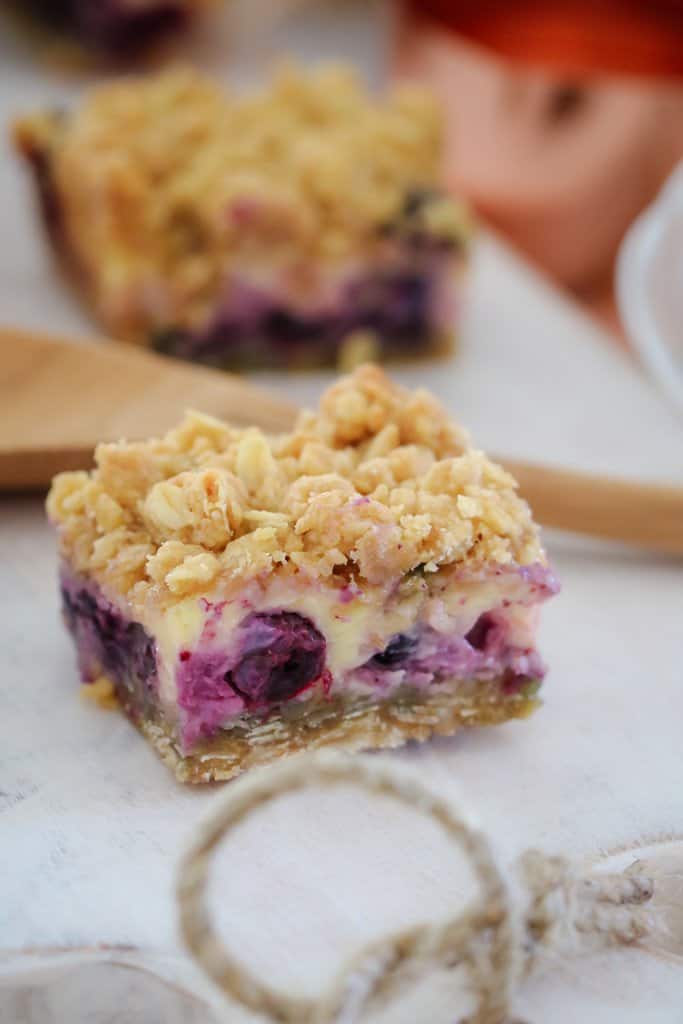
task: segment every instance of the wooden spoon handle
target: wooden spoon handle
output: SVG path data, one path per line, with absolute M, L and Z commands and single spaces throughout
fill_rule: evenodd
M 499 459 L 519 482 L 520 492 L 530 504 L 537 520 L 545 526 L 622 542 L 653 550 L 681 555 L 683 551 L 683 486 L 648 484 L 521 462 L 504 458 Z

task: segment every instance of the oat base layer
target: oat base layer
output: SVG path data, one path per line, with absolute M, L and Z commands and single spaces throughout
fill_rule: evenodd
M 500 684 L 495 681 L 487 685 L 478 684 L 476 696 L 442 692 L 408 700 L 376 702 L 360 701 L 341 710 L 338 705 L 330 704 L 328 712 L 293 720 L 275 714 L 246 733 L 223 732 L 192 754 L 183 756 L 177 748 L 174 737 L 163 725 L 149 720 L 135 722 L 180 782 L 196 784 L 228 780 L 253 767 L 267 764 L 288 755 L 329 746 L 350 751 L 399 747 L 411 740 L 422 741 L 434 735 L 450 736 L 463 727 L 494 725 L 511 719 L 528 717 L 541 703 L 536 697 L 519 694 L 501 696 Z

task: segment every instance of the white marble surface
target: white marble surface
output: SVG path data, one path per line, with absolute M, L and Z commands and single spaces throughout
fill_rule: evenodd
M 177 1022 L 209 1020 L 190 998 L 129 964 L 141 962 L 161 977 L 195 987 L 197 979 L 182 956 L 176 933 L 171 881 L 178 852 L 214 794 L 180 788 L 125 720 L 77 699 L 73 654 L 58 619 L 53 540 L 37 500 L 15 499 L 0 503 L 0 636 L 3 652 L 0 729 L 0 1016 L 2 1024 Z M 411 766 L 436 790 L 461 793 L 490 831 L 503 864 L 529 845 L 594 858 L 606 851 L 683 835 L 683 569 L 682 564 L 559 536 L 547 538 L 564 590 L 546 609 L 540 643 L 551 666 L 542 711 L 526 721 L 382 756 Z M 400 370 L 402 380 L 433 387 L 485 446 L 502 452 L 604 471 L 683 481 L 683 425 L 653 389 L 595 327 L 491 238 L 478 248 L 461 351 L 454 361 Z M 244 829 L 226 851 L 215 886 L 225 930 L 233 947 L 275 981 L 315 991 L 355 945 L 397 923 L 437 913 L 465 892 L 463 877 L 441 837 L 384 807 L 342 792 L 334 797 L 313 794 L 274 808 Z M 616 1024 L 683 1023 L 683 966 L 633 951 L 557 966 L 520 991 L 518 1011 L 533 1022 Z M 85 333 L 89 324 L 53 275 L 37 234 L 27 229 L 26 191 L 16 167 L 4 152 L 0 164 L 0 221 L 6 243 L 0 251 L 0 320 Z M 0 113 L 53 92 L 21 57 L 0 40 Z M 436 985 L 381 1019 L 451 1024 L 459 1011 Z M 66 961 L 15 956 L 22 950 L 102 945 L 118 947 L 114 953 L 91 954 L 77 970 Z M 334 36 L 342 50 L 372 52 L 372 27 L 354 7 L 356 20 Z M 296 400 L 313 399 L 326 379 L 324 375 L 267 379 Z M 306 40 L 330 40 L 321 17 L 305 31 Z M 92 965 L 100 957 L 120 962 L 116 969 Z M 224 1019 L 236 1022 L 248 1019 L 231 1010 Z

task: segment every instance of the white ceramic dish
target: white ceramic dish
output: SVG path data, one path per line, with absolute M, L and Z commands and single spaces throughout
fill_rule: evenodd
M 657 199 L 632 225 L 622 244 L 617 265 L 617 293 L 619 309 L 627 332 L 643 363 L 661 388 L 683 414 L 683 164 L 676 169 Z

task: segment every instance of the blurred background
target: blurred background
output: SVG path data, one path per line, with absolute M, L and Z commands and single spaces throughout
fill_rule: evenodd
M 0 104 L 8 121 L 20 111 L 45 104 L 46 90 L 54 106 L 73 105 L 90 85 L 132 68 L 155 69 L 166 62 L 189 61 L 218 77 L 250 85 L 262 82 L 272 63 L 288 53 L 308 61 L 338 57 L 355 63 L 375 87 L 391 79 L 413 78 L 430 87 L 442 106 L 446 133 L 443 174 L 448 189 L 469 201 L 484 225 L 503 238 L 594 319 L 623 350 L 636 352 L 664 388 L 683 405 L 683 289 L 680 276 L 683 265 L 683 189 L 677 188 L 676 202 L 654 208 L 659 219 L 638 227 L 683 158 L 683 0 L 546 0 L 542 2 L 483 0 L 149 0 L 36 0 L 28 4 L 0 3 Z M 35 242 L 22 240 L 3 273 L 10 319 L 40 326 L 28 283 L 46 258 Z M 0 164 L 0 188 L 10 197 L 28 191 L 13 154 Z M 26 227 L 26 209 L 10 201 L 3 215 L 7 228 Z M 67 301 L 56 289 L 49 299 L 57 325 L 69 325 L 70 312 L 61 322 L 56 310 Z
M 449 119 L 449 147 L 445 164 L 449 182 L 469 198 L 484 217 L 623 338 L 623 330 L 615 305 L 614 274 L 618 248 L 630 224 L 655 197 L 683 154 L 683 4 L 675 0 L 603 0 L 548 0 L 542 2 L 491 0 L 473 4 L 456 0 L 412 0 L 404 5 L 396 61 L 397 69 L 431 83 L 442 98 Z

